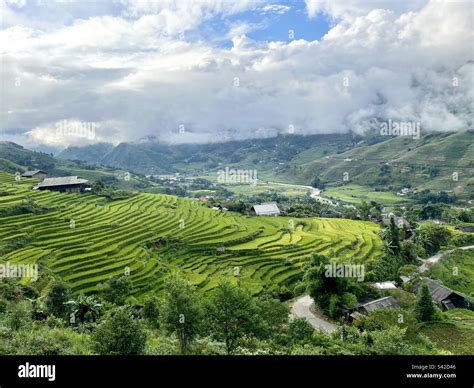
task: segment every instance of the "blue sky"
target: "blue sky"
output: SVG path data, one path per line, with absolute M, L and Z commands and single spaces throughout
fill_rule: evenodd
M 230 38 L 226 37 L 227 32 L 234 26 L 244 25 L 248 25 L 248 30 L 245 30 L 245 35 L 251 39 L 258 42 L 279 41 L 287 42 L 296 39 L 303 39 L 308 41 L 319 40 L 330 30 L 330 23 L 326 15 L 321 12 L 311 19 L 308 15 L 305 2 L 301 1 L 282 1 L 269 5 L 276 8 L 265 10 L 263 6 L 224 18 L 217 16 L 206 22 L 200 28 L 200 32 L 203 37 L 211 39 L 218 37 L 222 38 L 218 43 L 224 47 L 231 47 L 232 43 Z
M 171 142 L 202 142 L 273 135 L 287 132 L 290 125 L 296 133 L 338 133 L 350 130 L 360 132 L 371 129 L 375 118 L 421 122 L 421 127 L 436 130 L 455 130 L 472 126 L 472 76 L 474 60 L 471 48 L 474 38 L 471 1 L 403 0 L 310 0 L 288 1 L 256 0 L 80 0 L 74 1 L 0 0 L 1 25 L 0 36 L 2 97 L 0 137 L 31 147 L 43 145 L 59 148 L 102 141 L 112 142 L 131 141 L 149 135 Z M 97 130 L 94 140 L 75 135 L 57 136 L 57 124 L 66 121 L 74 126 L 95 124 Z

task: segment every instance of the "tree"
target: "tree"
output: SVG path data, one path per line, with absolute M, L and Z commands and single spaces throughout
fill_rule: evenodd
M 319 177 L 315 177 L 312 181 L 311 184 L 312 187 L 320 189 L 324 189 L 325 185 L 322 182 Z
M 212 336 L 225 342 L 227 354 L 233 354 L 243 337 L 254 335 L 260 331 L 262 327 L 262 320 L 258 313 L 258 309 L 249 293 L 245 289 L 232 285 L 229 280 L 223 279 L 216 289 L 207 307 L 207 309 Z
M 288 310 L 285 304 L 274 298 L 268 295 L 264 295 L 257 298 L 256 302 L 258 310 L 259 310 L 258 314 L 262 319 L 264 323 L 265 327 L 263 332 L 269 337 L 279 332 L 283 325 L 287 323 L 288 317 Z
M 356 206 L 361 218 L 364 220 L 368 220 L 369 216 L 371 212 L 372 205 L 363 200 L 362 201 L 359 205 Z
M 418 320 L 423 322 L 428 321 L 433 321 L 435 314 L 435 310 L 428 286 L 425 284 L 423 284 L 416 302 L 415 307 L 415 314 Z
M 166 330 L 170 333 L 175 333 L 178 338 L 181 353 L 186 353 L 190 343 L 200 332 L 202 328 L 202 317 L 203 319 L 202 309 L 195 291 L 188 281 L 174 272 L 166 281 L 164 288 L 165 293 L 163 306 L 162 321 Z
M 105 300 L 111 303 L 118 305 L 124 305 L 126 297 L 131 291 L 133 287 L 132 282 L 128 276 L 122 276 L 116 277 L 114 276 L 107 281 L 103 286 L 101 290 L 102 295 Z
M 434 254 L 439 251 L 441 247 L 447 245 L 451 237 L 451 232 L 446 228 L 442 226 L 430 223 L 425 224 L 417 230 L 416 235 L 417 240 L 425 249 L 427 254 L 430 255 Z
M 154 296 L 150 296 L 145 299 L 142 312 L 143 313 L 143 317 L 149 321 L 153 326 L 157 327 L 159 323 L 159 303 L 158 298 Z
M 146 344 L 147 336 L 139 321 L 133 318 L 129 311 L 124 307 L 120 307 L 111 313 L 110 317 L 98 326 L 92 337 L 94 350 L 101 355 L 138 355 L 143 353 Z
M 13 305 L 11 309 L 7 314 L 7 323 L 10 328 L 14 330 L 27 329 L 32 326 L 32 306 L 30 302 L 26 301 L 21 301 L 18 303 Z
M 52 286 L 46 297 L 46 305 L 50 313 L 60 318 L 65 318 L 68 312 L 68 308 L 66 304 L 71 298 L 71 292 L 69 288 L 65 283 L 60 281 L 56 281 Z
M 300 342 L 309 342 L 313 336 L 314 330 L 310 324 L 303 318 L 295 318 L 294 320 L 290 321 L 288 331 L 289 336 L 293 343 Z
M 339 312 L 339 304 L 341 298 L 337 297 L 350 289 L 348 279 L 339 277 L 334 277 L 326 276 L 326 267 L 329 263 L 329 259 L 327 257 L 319 255 L 314 255 L 311 260 L 310 265 L 305 273 L 304 280 L 308 286 L 307 288 L 310 295 L 318 305 L 322 308 L 325 313 L 335 317 Z M 330 314 L 336 314 L 334 316 Z
M 101 180 L 95 180 L 92 184 L 92 189 L 94 193 L 100 193 L 105 189 L 105 185 L 104 184 Z

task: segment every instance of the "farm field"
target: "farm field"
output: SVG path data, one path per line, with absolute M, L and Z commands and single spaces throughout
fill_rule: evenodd
M 113 276 L 129 273 L 133 283 L 133 296 L 139 298 L 151 290 L 160 291 L 166 274 L 179 268 L 200 290 L 205 292 L 214 288 L 223 274 L 233 275 L 254 294 L 259 294 L 264 288 L 290 285 L 300 279 L 305 262 L 314 253 L 324 254 L 336 261 L 372 264 L 377 262 L 382 250 L 382 243 L 378 235 L 379 227 L 371 222 L 321 218 L 293 219 L 285 217 L 253 217 L 209 209 L 202 202 L 160 194 L 140 193 L 126 199 L 107 202 L 91 193 L 81 194 L 30 190 L 35 181 L 23 179 L 17 182 L 12 174 L 0 172 L 0 212 L 29 200 L 49 209 L 45 212 L 3 216 L 0 228 L 0 261 L 15 264 L 39 264 L 61 277 L 77 293 L 96 293 L 98 285 Z
M 353 184 L 337 187 L 329 187 L 323 190 L 323 196 L 350 203 L 357 204 L 361 203 L 363 200 L 367 201 L 371 201 L 371 200 L 386 204 L 399 204 L 409 202 L 406 198 L 401 197 L 389 192 L 381 192 L 371 191 L 371 188 Z
M 472 355 L 472 344 L 474 340 L 474 312 L 464 309 L 454 309 L 444 313 L 446 320 L 426 324 L 421 327 L 421 332 L 429 337 L 439 348 L 444 349 L 456 355 Z

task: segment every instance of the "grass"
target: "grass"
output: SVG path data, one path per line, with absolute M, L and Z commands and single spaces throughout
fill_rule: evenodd
M 354 204 L 359 204 L 364 200 L 368 202 L 373 200 L 374 201 L 385 204 L 399 204 L 408 202 L 407 199 L 390 192 L 382 192 L 372 191 L 370 188 L 354 184 L 350 184 L 338 187 L 330 187 L 324 190 L 322 194 L 323 196 Z
M 448 320 L 424 324 L 421 329 L 421 332 L 429 337 L 434 343 L 438 347 L 457 355 L 473 355 L 473 350 L 472 345 L 474 342 L 474 312 L 464 309 L 454 309 L 444 313 L 444 314 L 447 319 Z
M 474 250 L 457 250 L 445 257 L 433 266 L 430 270 L 430 274 L 435 278 L 439 279 L 448 287 L 464 294 L 474 296 Z
M 47 213 L 31 214 L 3 217 L 0 229 L 0 247 L 8 246 L 2 259 L 11 263 L 41 263 L 67 282 L 76 293 L 96 293 L 99 284 L 113 276 L 123 274 L 129 270 L 133 285 L 133 295 L 140 298 L 148 291 L 161 291 L 164 277 L 172 270 L 181 270 L 200 290 L 207 291 L 215 287 L 223 275 L 233 276 L 235 268 L 239 268 L 238 280 L 255 295 L 267 288 L 292 284 L 301 278 L 303 267 L 313 253 L 326 254 L 337 262 L 375 263 L 382 253 L 382 242 L 378 236 L 379 226 L 369 222 L 341 219 L 307 218 L 304 225 L 298 224 L 291 233 L 287 229 L 290 217 L 253 217 L 210 209 L 200 202 L 168 195 L 139 193 L 129 198 L 108 202 L 92 194 L 63 193 L 31 190 L 33 180 L 16 182 L 13 175 L 0 172 L 0 209 L 14 206 L 29 197 L 38 204 L 49 208 Z M 29 243 L 16 246 L 8 243 L 27 236 Z M 70 227 L 70 219 L 75 220 L 75 228 Z M 162 241 L 157 248 L 154 243 Z

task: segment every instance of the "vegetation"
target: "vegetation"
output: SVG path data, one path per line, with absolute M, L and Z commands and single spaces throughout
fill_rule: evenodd
M 427 285 L 423 284 L 419 293 L 415 308 L 415 311 L 417 319 L 423 322 L 430 321 L 434 320 L 435 314 L 435 310 L 431 296 Z
M 382 241 L 378 235 L 379 227 L 369 222 L 342 219 L 308 218 L 301 222 L 291 217 L 247 217 L 228 211 L 213 210 L 198 201 L 157 194 L 140 193 L 130 198 L 104 203 L 96 195 L 89 193 L 62 193 L 46 191 L 31 191 L 31 183 L 15 180 L 13 175 L 0 173 L 1 190 L 10 194 L 0 197 L 0 209 L 14 206 L 28 195 L 37 203 L 50 208 L 48 213 L 3 217 L 0 238 L 6 244 L 26 238 L 28 242 L 5 246 L 3 259 L 13 264 L 41 263 L 71 287 L 72 291 L 88 294 L 107 291 L 109 279 L 127 274 L 132 286 L 126 297 L 136 297 L 141 300 L 150 292 L 163 290 L 163 280 L 168 273 L 179 270 L 187 277 L 191 284 L 203 292 L 208 292 L 217 286 L 219 277 L 236 274 L 242 285 L 254 295 L 267 291 L 285 290 L 281 295 L 285 298 L 292 298 L 292 288 L 302 276 L 304 266 L 315 252 L 346 262 L 356 261 L 375 267 L 382 253 Z M 365 274 L 370 279 L 370 268 Z

